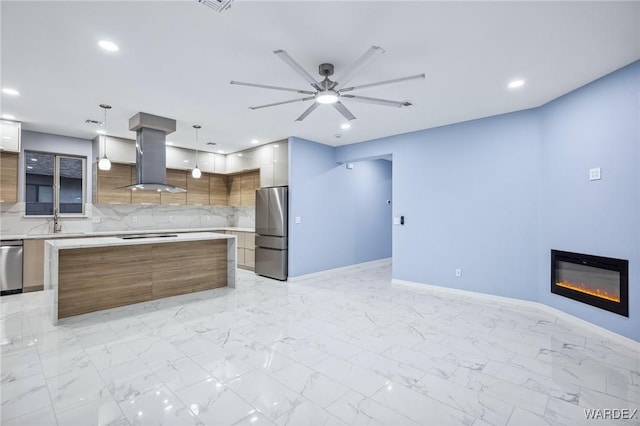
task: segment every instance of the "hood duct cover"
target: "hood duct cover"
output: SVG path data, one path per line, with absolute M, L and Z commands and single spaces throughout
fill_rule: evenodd
M 136 132 L 136 169 L 137 183 L 126 187 L 135 190 L 150 190 L 175 193 L 187 192 L 185 189 L 166 184 L 166 135 L 175 131 L 177 121 L 145 113 L 138 113 L 129 120 L 129 129 Z

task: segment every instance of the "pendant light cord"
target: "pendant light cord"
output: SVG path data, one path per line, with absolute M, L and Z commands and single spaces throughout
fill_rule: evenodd
M 196 140 L 195 145 L 196 143 L 195 150 L 196 154 L 195 159 L 195 167 L 197 170 L 198 166 L 198 147 L 199 143 L 198 132 L 201 127 L 200 125 L 193 125 L 194 130 L 195 128 L 196 134 Z
M 104 146 L 103 157 L 107 159 L 107 131 L 106 133 L 107 127 L 107 109 L 108 108 L 104 107 L 104 122 L 103 120 L 104 129 L 103 142 Z

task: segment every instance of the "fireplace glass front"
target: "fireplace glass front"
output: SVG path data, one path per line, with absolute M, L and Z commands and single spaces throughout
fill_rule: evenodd
M 598 256 L 551 250 L 551 292 L 622 315 L 628 316 L 628 260 L 623 260 Z

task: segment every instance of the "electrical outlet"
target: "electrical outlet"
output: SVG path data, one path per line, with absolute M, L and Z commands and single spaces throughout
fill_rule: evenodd
M 461 269 L 456 269 L 455 272 L 455 276 L 457 277 L 461 277 Z
M 133 223 L 137 223 L 138 221 L 138 217 L 134 215 L 133 217 L 132 215 L 132 221 Z
M 101 221 L 101 217 L 99 216 L 94 216 L 92 220 L 93 223 L 100 223 Z
M 589 170 L 589 179 L 590 181 L 599 180 L 601 179 L 601 168 L 593 168 Z

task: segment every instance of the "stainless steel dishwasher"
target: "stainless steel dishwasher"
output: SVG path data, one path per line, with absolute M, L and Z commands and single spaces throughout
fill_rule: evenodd
M 2 296 L 10 294 L 21 293 L 23 286 L 23 240 L 5 240 L 0 242 L 0 295 Z

